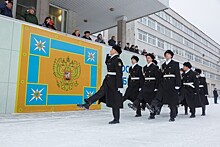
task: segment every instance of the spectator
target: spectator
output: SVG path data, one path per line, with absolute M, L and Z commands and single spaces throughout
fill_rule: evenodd
M 138 46 L 135 46 L 135 48 L 134 52 L 138 54 L 139 54 L 139 51 Z
M 218 97 L 218 93 L 216 88 L 215 87 L 213 92 L 214 98 L 214 103 L 217 104 L 218 104 L 217 101 Z
M 14 2 L 9 1 L 5 1 L 4 3 L 0 5 L 0 14 L 3 15 L 10 17 L 13 17 L 12 13 L 13 3 Z
M 97 39 L 96 38 L 95 42 L 99 42 L 100 43 L 105 44 L 105 41 L 103 39 L 102 34 L 98 34 Z
M 134 52 L 135 52 L 135 46 L 133 45 L 132 44 L 129 50 L 129 51 Z
M 145 55 L 146 57 L 147 53 L 146 49 L 143 49 L 142 55 Z
M 44 27 L 50 28 L 51 29 L 56 30 L 56 27 L 55 27 L 53 22 L 51 18 L 52 17 L 46 17 L 44 23 L 41 25 Z
M 32 23 L 38 25 L 38 20 L 35 14 L 35 8 L 34 7 L 30 7 L 29 9 L 22 14 L 22 16 L 26 22 Z
M 129 51 L 130 45 L 129 43 L 126 43 L 126 45 L 124 49 L 125 50 Z
M 112 36 L 110 40 L 108 42 L 109 46 L 115 46 L 116 44 L 116 37 L 114 36 Z
M 73 36 L 80 37 L 80 31 L 79 30 L 75 30 L 72 34 Z
M 89 40 L 93 41 L 92 40 L 90 36 L 90 31 L 86 31 L 85 30 L 84 35 L 82 38 Z

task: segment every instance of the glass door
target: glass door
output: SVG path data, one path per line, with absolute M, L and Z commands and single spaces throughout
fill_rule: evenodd
M 68 11 L 57 6 L 50 4 L 49 13 L 49 14 L 53 21 L 58 31 L 61 31 L 66 33 L 67 31 L 67 23 Z

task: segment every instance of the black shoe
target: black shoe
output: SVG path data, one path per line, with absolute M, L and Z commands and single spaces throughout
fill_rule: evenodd
M 206 116 L 206 114 L 204 113 L 200 116 Z
M 185 115 L 188 115 L 188 113 L 185 113 Z
M 190 117 L 191 118 L 195 118 L 196 116 L 192 114 Z
M 77 107 L 82 108 L 89 110 L 90 104 L 77 104 Z
M 169 122 L 174 122 L 175 120 L 175 118 L 171 118 L 170 117 Z
M 128 107 L 134 110 L 135 111 L 137 111 L 137 107 L 133 104 L 132 103 L 128 103 Z
M 146 108 L 151 112 L 149 113 L 154 113 L 154 109 L 147 103 L 146 104 Z
M 155 116 L 153 115 L 151 115 L 147 118 L 150 120 L 155 119 Z
M 115 120 L 111 121 L 110 120 L 109 124 L 116 124 L 121 123 L 119 121 Z
M 141 117 L 143 115 L 139 114 L 136 114 L 135 117 Z

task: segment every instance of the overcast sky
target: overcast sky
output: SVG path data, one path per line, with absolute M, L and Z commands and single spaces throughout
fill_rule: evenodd
M 209 36 L 213 39 L 218 43 L 220 44 L 220 0 L 170 0 L 170 7 L 186 19 L 190 22 Z

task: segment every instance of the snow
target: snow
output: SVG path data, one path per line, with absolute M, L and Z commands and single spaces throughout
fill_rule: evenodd
M 49 113 L 20 114 L 6 115 L 0 114 L 0 146 L 3 147 L 209 147 L 220 147 L 220 105 L 216 105 L 212 103 L 213 99 L 211 99 L 211 103 L 207 108 L 207 116 L 203 117 L 201 116 L 201 109 L 197 109 L 197 115 L 195 119 L 191 119 L 187 116 L 183 115 L 184 111 L 183 107 L 179 107 L 179 115 L 175 122 L 168 122 L 169 117 L 167 105 L 164 107 L 161 115 L 154 120 L 149 120 L 147 119 L 149 115 L 147 111 L 142 112 L 142 118 L 134 118 L 135 112 L 127 108 L 123 109 L 121 112 L 121 123 L 116 125 L 109 125 L 108 121 L 112 120 L 111 110 L 107 108 L 99 111 L 83 111 L 71 112 Z

